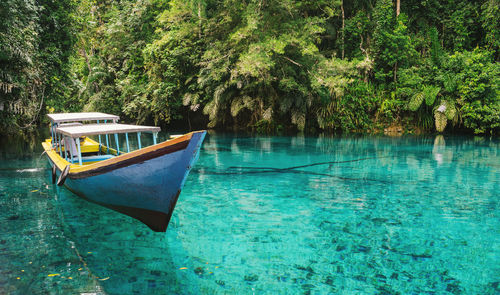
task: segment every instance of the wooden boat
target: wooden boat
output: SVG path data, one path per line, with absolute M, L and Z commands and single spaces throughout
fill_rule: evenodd
M 125 214 L 139 220 L 155 231 L 165 232 L 182 188 L 190 170 L 197 160 L 206 131 L 196 131 L 156 144 L 157 132 L 161 131 L 159 127 L 118 124 L 118 116 L 101 113 L 65 113 L 47 115 L 51 121 L 51 138 L 42 143 L 52 169 L 52 182 L 64 186 L 77 195 L 88 200 Z M 141 147 L 141 133 L 152 133 L 154 145 Z M 138 150 L 130 151 L 128 133 L 137 133 Z M 127 145 L 120 150 L 118 134 L 125 134 Z M 115 138 L 115 148 L 111 148 L 111 134 Z M 88 136 L 97 136 L 98 140 L 92 139 Z M 92 122 L 85 125 L 81 122 Z

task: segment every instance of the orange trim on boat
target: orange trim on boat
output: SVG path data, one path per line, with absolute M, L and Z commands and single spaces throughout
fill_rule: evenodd
M 72 164 L 61 157 L 57 151 L 51 147 L 51 140 L 47 139 L 42 145 L 50 159 L 57 167 L 61 171 L 68 165 L 70 165 L 70 177 L 80 173 L 85 172 L 112 165 L 146 154 L 151 153 L 164 148 L 185 142 L 190 140 L 193 134 L 201 131 L 194 131 L 196 132 L 191 132 L 179 137 L 154 145 L 150 146 L 105 160 L 86 165 Z

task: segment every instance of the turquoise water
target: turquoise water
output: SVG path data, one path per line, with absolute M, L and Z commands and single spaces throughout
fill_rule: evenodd
M 37 138 L 9 138 L 0 145 L 0 294 L 398 294 L 500 294 L 500 140 L 480 137 L 293 137 L 260 137 L 224 134 L 208 134 L 199 161 L 191 173 L 179 200 L 167 233 L 154 233 L 137 221 L 80 199 L 65 189 L 50 185 L 50 172 Z

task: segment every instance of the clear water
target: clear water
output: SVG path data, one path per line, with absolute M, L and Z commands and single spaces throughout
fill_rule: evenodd
M 500 140 L 480 137 L 258 137 L 211 133 L 206 139 L 198 162 L 185 185 L 167 233 L 154 233 L 135 220 L 78 198 L 68 191 L 50 184 L 50 172 L 45 158 L 40 156 L 39 138 L 9 138 L 0 144 L 0 294 L 74 294 L 85 293 L 108 294 L 500 294 Z

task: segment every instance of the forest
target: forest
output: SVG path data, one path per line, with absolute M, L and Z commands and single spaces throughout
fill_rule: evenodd
M 169 0 L 1 0 L 0 8 L 0 134 L 31 130 L 47 123 L 44 114 L 52 112 L 97 111 L 121 115 L 122 121 L 157 125 L 167 128 L 241 130 L 268 132 L 380 133 L 389 130 L 415 134 L 441 132 L 497 135 L 500 130 L 500 27 L 500 4 L 498 0 L 352 0 Z

